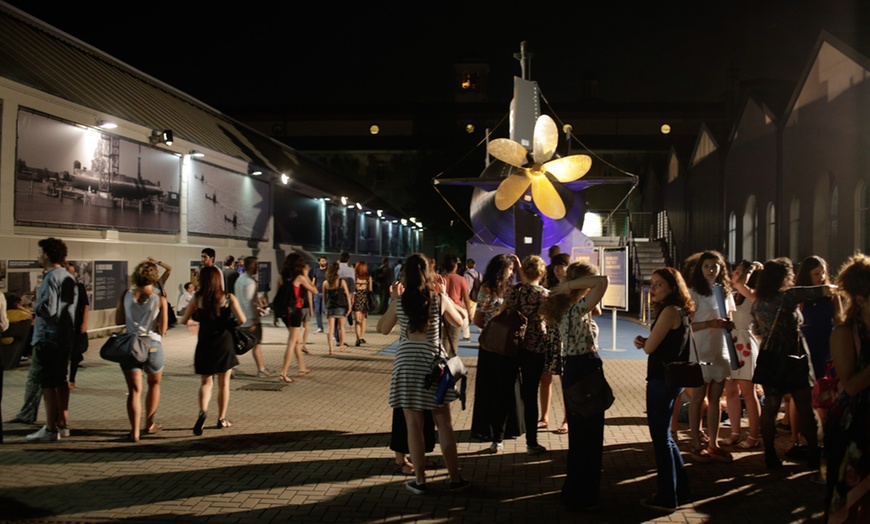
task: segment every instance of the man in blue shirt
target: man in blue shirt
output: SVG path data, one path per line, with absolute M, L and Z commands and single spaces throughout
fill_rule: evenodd
M 38 378 L 41 385 L 46 411 L 46 425 L 38 431 L 26 437 L 31 441 L 56 441 L 69 435 L 68 421 L 69 389 L 67 379 L 71 349 L 75 339 L 74 331 L 78 290 L 75 281 L 65 268 L 67 247 L 63 241 L 51 237 L 38 241 L 40 250 L 38 261 L 45 271 L 42 282 L 37 291 L 37 298 L 34 307 L 35 321 L 32 341 L 33 351 L 42 368 Z

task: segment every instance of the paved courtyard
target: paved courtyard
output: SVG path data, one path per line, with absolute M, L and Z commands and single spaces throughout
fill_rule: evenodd
M 55 443 L 27 443 L 24 437 L 38 427 L 4 424 L 5 443 L 0 446 L 0 521 L 61 522 L 490 522 L 737 522 L 813 522 L 821 516 L 823 487 L 812 482 L 804 464 L 787 462 L 782 470 L 772 473 L 764 469 L 762 451 L 734 452 L 734 463 L 693 464 L 686 458 L 695 501 L 669 516 L 641 507 L 638 501 L 655 491 L 655 467 L 644 411 L 645 360 L 625 352 L 604 352 L 605 371 L 617 398 L 606 419 L 601 509 L 595 513 L 569 513 L 558 501 L 567 450 L 567 436 L 544 432 L 538 440 L 551 451 L 541 456 L 527 457 L 523 438 L 506 442 L 504 454 L 485 454 L 486 445 L 470 438 L 472 394 L 466 412 L 452 406 L 463 476 L 474 484 L 470 490 L 457 494 L 448 493 L 446 470 L 442 467 L 430 473 L 430 494 L 415 496 L 402 487 L 407 477 L 393 473 L 393 454 L 388 448 L 391 414 L 387 401 L 392 359 L 389 349 L 398 336 L 374 334 L 375 317 L 369 322 L 368 344 L 328 357 L 325 334 L 310 334 L 306 363 L 313 372 L 291 384 L 256 378 L 252 357 L 245 355 L 233 381 L 228 417 L 235 426 L 221 430 L 214 428 L 217 416 L 214 397 L 204 435 L 196 437 L 190 432 L 196 418 L 199 378 L 192 369 L 195 335 L 182 325 L 170 330 L 164 340 L 166 363 L 158 418 L 165 430 L 129 444 L 125 406 L 126 388 L 120 369 L 98 357 L 101 340 L 93 340 L 70 400 L 72 436 Z M 3 420 L 10 420 L 20 408 L 28 367 L 6 372 L 2 408 Z M 266 326 L 264 351 L 269 369 L 280 368 L 287 330 Z M 564 416 L 559 390 L 555 380 L 551 431 Z M 476 353 L 468 347 L 462 351 L 470 370 L 469 393 L 474 391 Z M 787 447 L 788 436 L 782 433 L 777 446 Z M 433 457 L 442 463 L 437 446 Z M 680 432 L 684 451 L 686 433 Z

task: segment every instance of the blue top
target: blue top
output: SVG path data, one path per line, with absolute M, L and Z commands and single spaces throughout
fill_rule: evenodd
M 37 291 L 37 300 L 34 307 L 35 319 L 34 331 L 31 343 L 35 345 L 45 341 L 58 341 L 58 337 L 70 339 L 75 325 L 78 290 L 74 279 L 63 267 L 54 267 L 44 274 L 43 280 Z

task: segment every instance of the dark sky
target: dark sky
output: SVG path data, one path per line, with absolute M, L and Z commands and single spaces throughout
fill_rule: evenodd
M 59 4 L 17 0 L 10 3 L 101 50 L 219 109 L 256 105 L 336 104 L 417 104 L 449 98 L 454 63 L 477 59 L 492 65 L 492 81 L 508 99 L 513 76 L 521 72 L 513 56 L 524 39 L 534 54 L 530 78 L 537 80 L 551 103 L 574 98 L 584 78 L 598 79 L 600 98 L 609 101 L 673 102 L 718 100 L 726 90 L 730 75 L 743 79 L 768 78 L 796 81 L 822 28 L 849 43 L 867 43 L 865 8 L 860 0 L 800 1 L 640 2 L 527 2 L 524 10 L 515 2 L 469 2 L 459 10 L 442 3 L 405 4 L 394 8 L 367 3 L 364 8 L 347 8 L 331 2 L 282 2 L 280 8 L 263 2 L 233 3 L 222 9 L 212 2 L 130 3 L 100 0 Z

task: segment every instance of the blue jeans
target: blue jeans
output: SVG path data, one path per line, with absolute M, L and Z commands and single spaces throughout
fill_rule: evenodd
M 321 332 L 323 329 L 323 322 L 322 313 L 324 312 L 323 305 L 323 297 L 321 293 L 319 293 L 314 295 L 314 309 L 317 327 Z
M 672 388 L 666 387 L 663 379 L 648 379 L 646 393 L 646 403 L 649 429 L 652 440 L 656 463 L 657 473 L 657 488 L 656 503 L 668 507 L 677 507 L 683 502 L 689 501 L 691 496 L 686 472 L 680 451 L 670 432 L 670 425 L 675 400 L 680 391 L 680 387 Z

